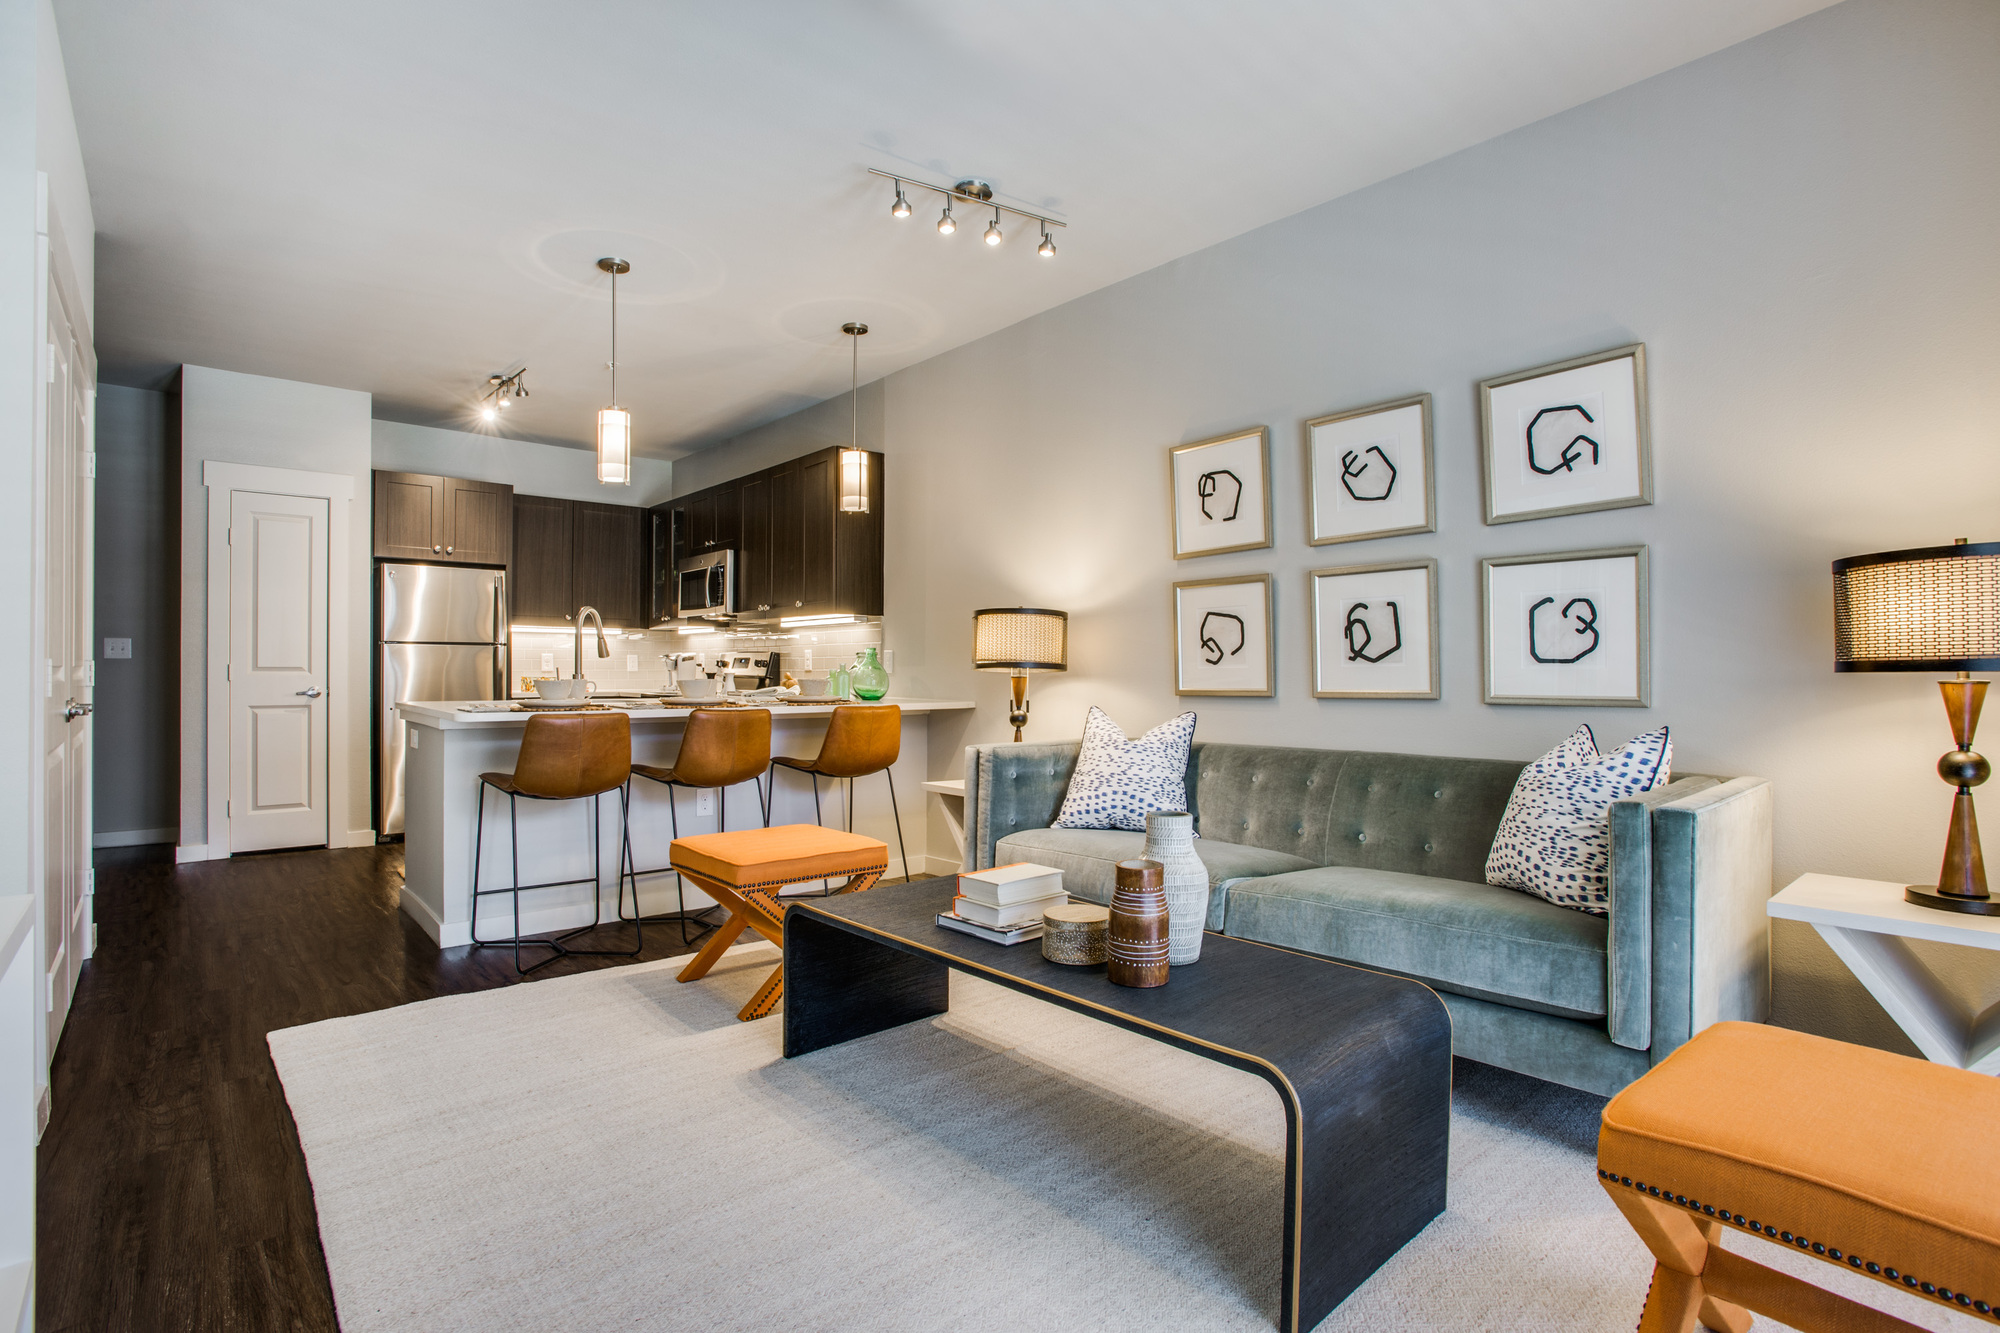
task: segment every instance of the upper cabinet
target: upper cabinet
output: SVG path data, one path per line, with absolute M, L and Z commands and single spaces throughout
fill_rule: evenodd
M 868 513 L 840 512 L 838 495 L 839 447 L 832 447 L 675 500 L 652 509 L 651 611 L 654 624 L 674 617 L 672 568 L 682 559 L 728 548 L 737 551 L 737 615 L 742 621 L 761 622 L 792 616 L 831 614 L 882 615 L 883 455 L 869 453 L 870 503 Z
M 512 604 L 515 621 L 548 624 L 571 623 L 579 606 L 595 606 L 608 628 L 643 628 L 641 591 L 644 556 L 641 539 L 647 512 L 641 508 L 522 495 L 515 499 L 513 530 Z
M 378 471 L 373 474 L 373 552 L 376 558 L 484 565 L 509 565 L 512 559 L 514 498 L 512 486 L 430 475 Z

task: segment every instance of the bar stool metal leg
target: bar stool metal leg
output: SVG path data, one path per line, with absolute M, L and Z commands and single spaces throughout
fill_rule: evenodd
M 470 930 L 472 948 L 511 947 L 517 974 L 528 975 L 566 955 L 617 957 L 634 957 L 643 951 L 643 927 L 638 928 L 636 947 L 630 950 L 573 948 L 568 942 L 601 927 L 602 792 L 590 797 L 590 805 L 584 813 L 591 847 L 592 872 L 590 877 L 523 885 L 520 879 L 518 823 L 518 794 L 509 790 L 510 856 L 513 882 L 505 888 L 485 889 L 480 887 L 483 857 L 484 791 L 489 784 L 482 777 L 479 788 Z M 569 886 L 588 883 L 591 892 L 592 922 L 539 939 L 525 937 L 522 927 L 520 893 L 538 889 Z M 507 893 L 512 903 L 514 932 L 509 939 L 483 940 L 477 936 L 477 912 L 481 897 Z M 621 910 L 629 840 L 629 807 L 621 798 L 619 905 Z M 521 965 L 522 946 L 549 948 L 551 956 L 529 966 Z M 633 889 L 636 907 L 637 888 L 635 875 Z M 529 795 L 529 799 L 553 799 Z

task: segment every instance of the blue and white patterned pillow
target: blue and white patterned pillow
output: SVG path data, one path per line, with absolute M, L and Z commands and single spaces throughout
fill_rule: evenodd
M 1668 726 L 1635 737 L 1610 754 L 1601 756 L 1587 724 L 1521 772 L 1500 823 L 1484 870 L 1488 884 L 1525 890 L 1558 905 L 1599 915 L 1608 915 L 1609 803 L 1663 786 L 1670 780 L 1672 749 Z
M 1155 810 L 1183 811 L 1188 809 L 1185 775 L 1197 715 L 1190 710 L 1132 740 L 1100 709 L 1092 705 L 1088 712 L 1081 750 L 1054 828 L 1144 830 L 1146 814 Z

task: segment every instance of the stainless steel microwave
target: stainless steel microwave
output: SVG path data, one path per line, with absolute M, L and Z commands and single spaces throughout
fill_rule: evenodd
M 677 566 L 677 585 L 676 614 L 683 618 L 720 618 L 734 615 L 736 608 L 736 554 L 732 549 L 682 559 Z

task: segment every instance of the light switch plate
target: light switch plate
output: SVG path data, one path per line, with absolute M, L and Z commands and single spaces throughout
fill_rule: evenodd
M 639 654 L 627 654 L 626 659 L 626 670 L 629 672 L 637 672 L 639 669 Z
M 895 672 L 894 659 L 894 651 L 886 648 L 881 650 L 879 655 L 885 671 L 891 674 Z
M 420 730 L 413 726 L 408 728 L 408 748 L 413 750 L 420 747 Z
M 104 643 L 104 651 L 103 656 L 107 659 L 130 659 L 132 655 L 132 640 L 128 638 L 105 638 Z
M 555 669 L 554 652 L 546 652 L 541 654 L 541 666 L 542 670 L 551 672 Z

